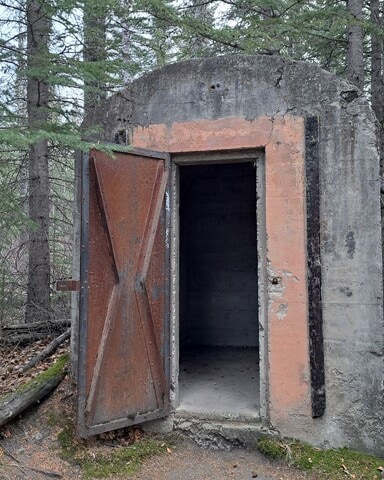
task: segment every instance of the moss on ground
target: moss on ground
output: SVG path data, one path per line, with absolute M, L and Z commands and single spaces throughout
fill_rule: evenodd
M 61 458 L 70 463 L 79 465 L 84 479 L 87 480 L 99 478 L 108 478 L 113 475 L 131 475 L 137 471 L 144 459 L 154 455 L 162 454 L 167 452 L 168 445 L 155 439 L 142 437 L 129 446 L 116 446 L 107 453 L 101 453 L 94 449 L 89 449 L 86 442 L 75 439 L 73 424 L 69 421 L 68 425 L 59 433 L 58 438 L 59 444 L 61 448 Z
M 69 356 L 66 354 L 58 358 L 55 363 L 45 370 L 41 372 L 35 377 L 27 381 L 21 385 L 14 391 L 8 393 L 0 397 L 0 402 L 4 403 L 8 401 L 31 388 L 36 388 L 40 385 L 46 382 L 59 376 L 63 376 L 69 362 Z
M 108 455 L 101 455 L 94 458 L 86 458 L 82 463 L 82 468 L 85 479 L 100 478 L 107 478 L 112 475 L 130 475 L 137 471 L 143 459 L 155 455 L 166 452 L 166 448 L 164 444 L 152 439 L 142 439 L 135 442 L 132 446 L 120 447 Z
M 63 375 L 69 363 L 69 354 L 64 354 L 57 359 L 55 363 L 54 363 L 48 368 L 40 373 L 34 378 L 29 382 L 26 383 L 24 388 L 27 388 L 27 384 L 33 384 L 37 385 L 38 384 L 57 377 Z
M 384 460 L 367 454 L 352 451 L 346 448 L 324 450 L 307 445 L 297 441 L 284 440 L 276 438 L 269 438 L 263 437 L 258 442 L 258 449 L 264 454 L 274 459 L 284 459 L 289 463 L 302 470 L 312 471 L 321 474 L 322 478 L 336 480 L 348 478 L 359 480 L 378 480 L 382 478 L 382 473 L 384 465 Z

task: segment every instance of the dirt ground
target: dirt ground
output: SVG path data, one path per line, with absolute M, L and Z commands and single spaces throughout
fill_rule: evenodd
M 60 449 L 57 436 L 63 428 L 62 418 L 73 420 L 75 393 L 67 377 L 52 395 L 39 405 L 33 408 L 16 421 L 0 429 L 0 479 L 13 480 L 46 480 L 50 478 L 60 478 L 64 480 L 81 479 L 82 475 L 79 466 L 71 464 L 60 458 Z M 259 480 L 282 480 L 317 479 L 315 477 L 278 463 L 271 462 L 258 452 L 241 449 L 226 451 L 202 450 L 190 439 L 176 432 L 165 438 L 170 447 L 168 453 L 148 458 L 142 464 L 140 471 L 129 477 L 138 480 L 214 480 L 218 479 L 243 480 L 255 478 Z M 130 439 L 117 438 L 118 442 L 112 442 L 107 438 L 87 442 L 88 451 L 105 454 Z M 111 479 L 129 478 L 115 476 Z
M 58 439 L 59 434 L 74 425 L 76 392 L 70 379 L 67 375 L 57 389 L 47 398 L 27 411 L 18 419 L 0 428 L 0 480 L 45 480 L 54 478 L 68 480 L 84 478 L 79 466 L 62 459 L 62 452 Z M 255 478 L 259 480 L 318 480 L 315 476 L 304 473 L 280 463 L 271 461 L 258 452 L 244 449 L 234 449 L 230 451 L 204 450 L 197 446 L 192 440 L 177 432 L 158 438 L 168 444 L 167 453 L 150 457 L 143 461 L 139 471 L 129 477 L 115 476 L 110 479 L 127 478 L 138 480 L 244 480 Z M 0 395 L 11 392 L 49 366 L 59 356 L 69 352 L 68 342 L 60 347 L 55 354 L 24 374 L 20 373 L 19 366 L 24 364 L 49 343 L 49 339 L 23 348 L 16 347 L 0 348 Z M 108 456 L 119 447 L 130 445 L 136 438 L 140 439 L 144 434 L 138 428 L 121 430 L 116 433 L 106 434 L 79 444 L 80 448 L 86 448 L 87 454 L 94 458 L 98 455 Z
M 68 479 L 81 478 L 80 471 L 77 466 L 72 466 L 60 459 L 57 437 L 62 427 L 51 423 L 51 415 L 60 410 L 65 411 L 71 407 L 73 393 L 69 380 L 65 379 L 53 394 L 40 404 L 32 408 L 19 419 L 8 424 L 0 429 L 0 479 L 21 480 L 37 480 L 51 478 L 59 478 Z
M 246 480 L 256 478 L 260 480 L 291 480 L 308 479 L 317 480 L 318 477 L 312 476 L 276 462 L 271 462 L 258 452 L 238 448 L 231 451 L 202 450 L 191 440 L 181 436 L 176 443 L 177 447 L 171 455 L 153 457 L 145 461 L 139 473 L 134 476 L 135 480 L 238 480 Z

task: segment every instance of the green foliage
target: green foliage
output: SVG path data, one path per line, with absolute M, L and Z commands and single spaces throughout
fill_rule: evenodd
M 23 254 L 23 247 L 18 240 L 23 236 L 23 232 L 28 228 L 34 228 L 34 226 L 29 220 L 25 210 L 26 204 L 26 199 L 23 193 L 25 183 L 23 163 L 23 158 L 19 153 L 17 149 L 11 149 L 3 146 L 0 158 L 0 268 L 0 324 L 4 323 L 5 318 L 14 318 L 20 310 L 20 304 L 18 300 L 20 293 L 20 258 Z
M 84 138 L 98 138 L 98 127 L 85 129 L 83 122 L 84 102 L 88 99 L 104 99 L 142 73 L 178 60 L 201 56 L 213 56 L 227 54 L 277 54 L 300 60 L 310 61 L 338 74 L 344 74 L 347 42 L 346 27 L 357 21 L 348 14 L 346 2 L 331 0 L 292 1 L 288 0 L 211 0 L 204 2 L 197 0 L 135 0 L 131 2 L 116 0 L 57 0 L 43 4 L 51 25 L 48 47 L 29 62 L 26 44 L 25 4 L 10 0 L 3 12 L 0 40 L 0 145 L 4 147 L 0 153 L 0 233 L 2 240 L 0 247 L 0 320 L 20 315 L 26 287 L 27 230 L 33 227 L 27 219 L 27 187 L 20 188 L 27 176 L 27 153 L 31 145 L 46 139 L 50 151 L 49 166 L 53 180 L 51 184 L 51 225 L 52 281 L 70 275 L 71 261 L 71 203 L 73 199 L 73 187 L 66 189 L 73 181 L 73 155 L 76 150 L 87 151 L 91 146 Z M 50 100 L 45 108 L 49 120 L 39 123 L 28 118 L 26 91 L 27 80 L 32 77 L 42 78 L 49 87 Z M 369 9 L 366 5 L 362 24 L 365 34 L 366 72 L 370 71 L 370 35 L 374 34 L 384 40 L 384 29 L 371 22 Z M 96 20 L 84 30 L 83 20 L 87 17 Z
M 300 442 L 280 439 L 263 437 L 258 442 L 258 449 L 264 454 L 274 459 L 285 459 L 291 464 L 302 470 L 309 470 L 321 474 L 321 478 L 335 480 L 344 479 L 347 477 L 362 480 L 378 480 L 381 476 L 380 472 L 384 464 L 384 460 L 367 454 L 352 451 L 346 448 L 324 450 L 310 446 Z
M 257 445 L 259 450 L 265 455 L 274 459 L 281 459 L 285 458 L 286 454 L 286 449 L 283 443 L 275 439 L 270 438 L 266 437 L 261 437 L 258 441 Z
M 2 232 L 2 241 L 4 243 L 19 232 L 21 228 L 25 227 L 29 222 L 28 218 L 20 204 L 20 200 L 16 192 L 10 189 L 7 181 L 3 175 L 2 169 L 0 167 L 0 232 Z

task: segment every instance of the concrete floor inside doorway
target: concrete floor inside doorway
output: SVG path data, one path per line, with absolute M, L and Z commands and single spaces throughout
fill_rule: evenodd
M 183 351 L 180 359 L 179 390 L 180 394 L 178 412 L 203 416 L 207 418 L 218 418 L 222 417 L 228 419 L 250 421 L 259 419 L 260 400 L 259 387 L 260 383 L 258 361 L 258 349 L 250 347 L 219 347 L 195 346 Z

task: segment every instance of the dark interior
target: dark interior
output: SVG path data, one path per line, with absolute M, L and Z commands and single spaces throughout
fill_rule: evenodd
M 258 363 L 258 307 L 256 201 L 256 177 L 254 164 L 250 162 L 243 163 L 184 166 L 180 168 L 180 323 L 180 395 L 183 396 L 183 372 L 192 373 L 197 369 L 206 368 L 215 360 L 222 359 L 223 365 L 234 362 L 232 374 L 236 377 L 236 369 L 247 360 L 253 373 Z M 215 362 L 215 370 L 224 379 L 222 367 Z M 241 360 L 236 360 L 236 355 L 241 355 Z M 231 389 L 230 380 L 226 388 Z M 192 377 L 186 378 L 190 384 Z

